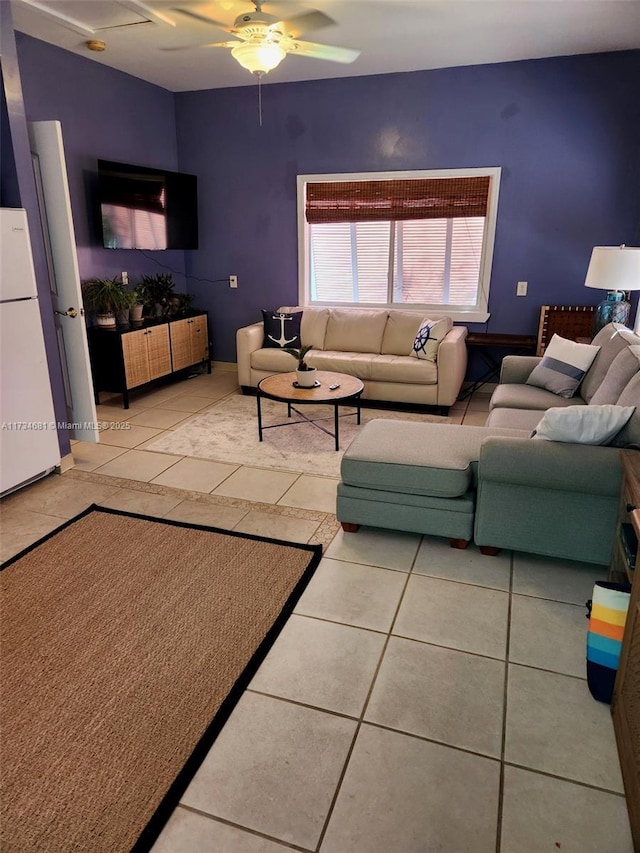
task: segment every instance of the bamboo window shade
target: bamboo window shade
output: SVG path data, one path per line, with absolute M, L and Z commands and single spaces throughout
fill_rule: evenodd
M 490 176 L 472 177 L 354 181 L 343 181 L 309 182 L 306 186 L 306 218 L 310 224 L 344 222 L 439 219 L 486 216 L 490 183 Z

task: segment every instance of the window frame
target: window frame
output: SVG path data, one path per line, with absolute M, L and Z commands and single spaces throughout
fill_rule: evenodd
M 490 316 L 488 309 L 490 284 L 494 250 L 501 171 L 501 167 L 488 167 L 484 168 L 424 170 L 297 175 L 298 249 L 298 305 L 305 307 L 360 308 L 412 311 L 423 313 L 446 314 L 454 320 L 465 322 L 486 322 Z M 309 228 L 305 215 L 305 190 L 307 182 L 322 182 L 390 180 L 433 178 L 479 177 L 488 175 L 490 179 L 478 290 L 478 298 L 475 307 L 466 309 L 444 304 L 342 302 L 338 303 L 331 302 L 311 301 L 310 292 L 310 271 Z

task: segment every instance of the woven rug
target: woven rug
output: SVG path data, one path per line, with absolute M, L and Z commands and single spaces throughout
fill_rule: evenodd
M 298 545 L 93 507 L 7 563 L 0 575 L 2 598 L 2 675 L 1 712 L 3 724 L 0 847 L 4 853 L 88 851 L 94 853 L 148 850 L 298 599 L 320 559 L 321 546 Z
M 442 423 L 451 422 L 451 418 L 419 413 L 410 413 L 364 408 L 361 415 L 362 425 L 357 426 L 355 416 L 341 417 L 339 426 L 340 450 L 336 453 L 332 437 L 294 415 L 292 419 L 295 425 L 265 430 L 263 442 L 258 440 L 256 405 L 256 398 L 233 394 L 204 412 L 196 415 L 185 424 L 146 445 L 146 450 L 237 464 L 334 477 L 339 477 L 343 452 L 368 421 L 380 418 Z M 262 400 L 263 422 L 265 426 L 287 421 L 287 407 L 285 403 Z M 333 430 L 333 406 L 299 406 L 307 417 L 328 417 L 323 425 Z M 341 407 L 340 412 L 350 411 Z

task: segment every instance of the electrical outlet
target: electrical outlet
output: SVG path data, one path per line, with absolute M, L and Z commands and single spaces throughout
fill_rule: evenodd
M 229 284 L 230 288 L 237 288 L 238 286 L 238 279 L 237 275 L 230 275 L 229 278 Z
M 517 287 L 516 296 L 527 296 L 528 282 L 524 281 L 517 281 Z
M 129 281 L 128 276 L 128 272 L 124 270 L 121 274 L 122 282 L 123 285 L 128 285 Z

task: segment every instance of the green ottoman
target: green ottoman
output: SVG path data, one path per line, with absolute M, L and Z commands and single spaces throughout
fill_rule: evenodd
M 368 423 L 344 453 L 337 493 L 337 517 L 345 531 L 354 532 L 362 525 L 448 537 L 453 547 L 465 548 L 473 536 L 477 466 L 482 441 L 489 435 L 507 435 L 522 437 L 523 431 L 469 426 L 378 419 Z

